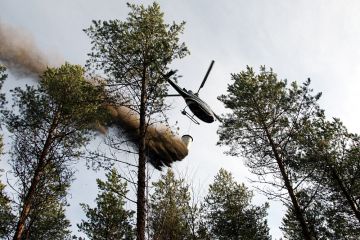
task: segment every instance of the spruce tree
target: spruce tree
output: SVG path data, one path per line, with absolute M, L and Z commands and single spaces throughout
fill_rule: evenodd
M 120 176 L 114 168 L 106 174 L 106 182 L 100 179 L 96 179 L 99 192 L 95 201 L 97 206 L 93 208 L 86 204 L 82 203 L 81 205 L 86 215 L 87 219 L 82 221 L 78 226 L 79 230 L 85 233 L 90 240 L 110 240 L 133 239 L 135 238 L 135 233 L 132 225 L 133 223 L 133 211 L 125 209 L 127 189 L 127 184 L 121 180 Z
M 149 205 L 150 207 L 149 218 L 150 238 L 161 240 L 171 239 L 173 240 L 192 239 L 192 233 L 190 227 L 190 215 L 191 211 L 190 200 L 190 194 L 188 186 L 183 179 L 176 179 L 174 173 L 171 169 L 168 169 L 166 174 L 161 175 L 160 179 L 152 184 L 154 191 L 150 196 L 150 201 Z
M 268 205 L 267 203 L 261 206 L 256 206 L 250 203 L 254 194 L 246 188 L 244 184 L 240 184 L 235 181 L 231 173 L 223 169 L 220 169 L 213 182 L 209 187 L 209 191 L 204 201 L 203 206 L 204 223 L 203 227 L 207 229 L 210 239 L 215 239 L 224 240 L 228 239 L 241 240 L 270 240 L 269 229 L 266 218 Z

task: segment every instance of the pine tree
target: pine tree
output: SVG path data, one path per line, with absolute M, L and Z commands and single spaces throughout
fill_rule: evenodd
M 179 42 L 179 35 L 183 32 L 184 23 L 171 25 L 164 23 L 163 15 L 157 2 L 147 7 L 128 4 L 130 11 L 126 21 L 113 20 L 109 21 L 93 21 L 93 25 L 85 30 L 92 41 L 93 48 L 87 65 L 105 73 L 109 91 L 118 100 L 117 104 L 125 105 L 139 114 L 139 123 L 138 138 L 135 142 L 138 153 L 137 206 L 137 238 L 141 240 L 145 239 L 145 208 L 146 156 L 145 151 L 147 127 L 153 122 L 155 117 L 161 115 L 167 106 L 163 101 L 167 91 L 166 80 L 164 76 L 168 71 L 168 66 L 174 59 L 184 57 L 188 52 L 184 44 Z M 160 161 L 152 163 L 159 168 L 165 164 Z
M 336 204 L 323 198 L 323 194 L 314 195 L 310 195 L 305 191 L 300 191 L 298 197 L 300 201 L 300 204 L 305 211 L 307 222 L 312 235 L 316 239 L 323 240 L 334 239 L 332 240 L 345 239 L 354 240 L 359 238 L 360 234 L 360 230 L 358 227 L 351 225 L 351 221 L 345 217 L 341 209 L 335 209 Z M 283 230 L 285 239 L 298 240 L 303 239 L 301 228 L 296 220 L 293 208 L 289 205 L 287 211 L 283 219 L 281 229 Z
M 65 207 L 67 206 L 64 200 L 53 199 L 52 201 L 48 201 L 34 208 L 35 210 L 30 213 L 25 227 L 24 233 L 21 238 L 24 240 L 45 240 L 49 239 L 56 240 L 60 240 L 71 239 L 70 222 L 66 217 L 65 212 Z
M 332 231 L 328 227 L 324 213 L 326 208 L 320 201 L 318 201 L 307 194 L 305 190 L 298 192 L 298 197 L 300 204 L 303 209 L 306 209 L 305 214 L 311 235 L 316 239 L 322 240 L 329 239 L 337 239 L 332 236 Z M 293 207 L 290 205 L 287 209 L 285 216 L 283 217 L 282 226 L 281 228 L 284 233 L 284 239 L 299 240 L 303 239 L 303 235 L 301 229 L 301 227 L 296 219 Z
M 279 80 L 272 70 L 268 71 L 265 67 L 261 67 L 259 74 L 257 74 L 248 66 L 246 70 L 232 76 L 233 83 L 228 86 L 228 94 L 218 97 L 232 112 L 224 117 L 224 121 L 219 130 L 220 139 L 219 143 L 230 147 L 229 155 L 243 155 L 246 159 L 246 164 L 253 173 L 257 175 L 262 183 L 267 183 L 276 188 L 271 192 L 266 192 L 272 197 L 277 197 L 292 205 L 303 232 L 304 239 L 311 240 L 312 238 L 305 219 L 303 210 L 300 206 L 297 197 L 296 186 L 306 183 L 297 175 L 293 164 L 298 156 L 299 143 L 298 138 L 306 129 L 306 122 L 316 119 L 324 115 L 317 102 L 322 94 L 312 94 L 310 87 L 310 78 L 301 87 L 295 82 L 288 84 L 286 80 Z M 288 201 L 283 198 L 285 192 L 289 196 Z
M 360 176 L 360 165 L 359 161 L 360 157 L 360 135 L 350 133 L 339 119 L 335 119 L 328 121 L 323 118 L 318 121 L 312 123 L 308 126 L 309 132 L 301 139 L 304 146 L 301 150 L 301 159 L 303 164 L 297 168 L 305 173 L 310 170 L 316 173 L 309 176 L 318 184 L 322 186 L 322 192 L 326 195 L 341 208 L 345 211 L 350 213 L 360 226 L 360 205 L 356 199 L 360 196 L 360 184 L 358 180 Z
M 246 188 L 244 184 L 238 184 L 233 178 L 232 174 L 223 169 L 220 169 L 213 182 L 209 187 L 209 191 L 204 201 L 203 208 L 204 219 L 205 219 L 204 225 L 207 229 L 210 239 L 215 239 L 224 240 L 229 239 L 258 240 L 262 239 L 267 240 L 271 239 L 267 222 L 265 218 L 267 215 L 266 211 L 268 207 L 267 203 L 261 206 L 255 206 L 251 204 L 253 193 Z
M 190 195 L 189 188 L 184 179 L 176 179 L 174 173 L 171 169 L 168 169 L 166 174 L 161 175 L 160 179 L 152 184 L 154 191 L 150 196 L 150 203 L 149 224 L 151 239 L 163 240 L 170 239 L 175 240 L 192 239 L 192 236 L 189 222 L 190 222 L 189 216 L 191 212 L 191 207 L 189 203 L 190 199 Z
M 135 238 L 134 230 L 132 225 L 133 211 L 127 210 L 124 208 L 126 203 L 125 198 L 128 191 L 126 182 L 122 182 L 120 176 L 114 168 L 106 174 L 106 182 L 99 179 L 96 179 L 99 191 L 96 200 L 96 207 L 92 208 L 87 204 L 82 203 L 81 206 L 86 214 L 87 220 L 82 220 L 82 222 L 77 225 L 80 231 L 84 232 L 90 240 L 110 240 L 133 239 Z
M 3 84 L 7 77 L 6 71 L 6 67 L 0 64 L 0 90 L 2 90 L 2 88 Z M 5 102 L 5 95 L 4 93 L 0 93 L 0 109 L 2 108 Z
M 327 226 L 333 234 L 333 239 L 339 238 L 356 239 L 360 236 L 360 216 L 358 199 L 360 195 L 360 185 L 358 180 L 360 176 L 360 140 L 359 136 L 348 132 L 346 128 L 339 119 L 335 119 L 328 121 L 323 117 L 315 121 L 308 122 L 306 127 L 307 131 L 299 137 L 299 143 L 298 158 L 293 161 L 293 169 L 297 172 L 298 176 L 307 176 L 307 185 L 316 189 L 315 194 L 309 193 L 310 198 L 317 204 L 321 204 L 323 211 L 316 214 L 324 217 Z M 311 203 L 306 204 L 311 206 Z
M 50 198 L 56 199 L 63 194 L 64 187 L 68 185 L 73 173 L 70 164 L 82 155 L 82 147 L 93 137 L 92 130 L 96 121 L 102 118 L 104 114 L 101 104 L 103 93 L 101 86 L 96 87 L 86 81 L 84 77 L 84 69 L 79 66 L 66 64 L 58 68 L 49 68 L 42 74 L 39 86 L 27 86 L 23 89 L 18 87 L 12 90 L 13 104 L 12 109 L 3 111 L 3 122 L 10 133 L 13 141 L 9 162 L 13 170 L 13 175 L 17 179 L 19 196 L 19 215 L 13 240 L 21 240 L 31 213 L 36 211 L 35 207 L 45 203 Z
M 10 238 L 10 235 L 13 229 L 14 220 L 15 216 L 12 214 L 10 200 L 6 194 L 4 190 L 5 189 L 5 185 L 0 181 L 0 238 Z M 7 77 L 6 72 L 5 74 L 6 68 L 0 64 L 0 91 L 2 88 L 2 86 Z M 0 109 L 2 109 L 5 102 L 5 94 L 1 93 L 0 94 Z M 1 134 L 0 137 L 0 158 L 3 152 L 3 140 Z M 0 170 L 0 174 L 2 172 L 1 168 Z
M 11 207 L 10 200 L 4 191 L 5 185 L 0 182 L 0 239 L 9 239 L 11 235 L 12 234 L 15 216 L 13 215 Z

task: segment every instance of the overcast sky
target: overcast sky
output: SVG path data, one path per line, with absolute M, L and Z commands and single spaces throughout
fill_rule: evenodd
M 199 95 L 219 114 L 226 111 L 216 97 L 226 92 L 226 88 L 230 81 L 230 74 L 239 72 L 249 65 L 257 69 L 262 65 L 273 68 L 280 78 L 301 82 L 305 81 L 309 76 L 312 80 L 312 86 L 316 92 L 324 92 L 320 104 L 326 111 L 327 117 L 339 117 L 352 132 L 360 133 L 359 95 L 360 59 L 360 1 L 342 1 L 328 0 L 318 1 L 252 0 L 246 1 L 232 0 L 214 1 L 198 0 L 194 1 L 188 0 L 177 1 L 165 0 L 159 1 L 167 22 L 186 20 L 185 32 L 182 37 L 191 51 L 191 55 L 173 63 L 183 77 L 179 81 L 181 86 L 194 90 L 198 88 L 211 60 L 215 60 L 215 64 L 206 84 Z M 0 0 L 1 21 L 28 32 L 42 51 L 52 57 L 61 58 L 72 63 L 84 64 L 90 48 L 90 40 L 81 30 L 90 26 L 92 19 L 124 19 L 128 11 L 126 1 L 116 0 L 97 1 L 93 0 L 64 0 L 60 1 L 50 0 Z M 207 184 L 212 181 L 215 174 L 222 167 L 232 172 L 237 180 L 251 186 L 247 179 L 250 175 L 242 163 L 242 159 L 229 157 L 223 154 L 224 149 L 216 146 L 218 123 L 196 125 L 190 124 L 189 120 L 177 113 L 185 106 L 182 99 L 173 100 L 174 109 L 169 113 L 172 121 L 178 121 L 181 128 L 179 134 L 190 134 L 195 138 L 189 155 L 183 162 L 175 164 L 174 168 L 178 173 L 190 176 L 206 191 Z M 74 226 L 83 215 L 77 203 L 82 202 L 91 203 L 96 194 L 95 178 L 102 175 L 84 169 L 79 165 L 77 179 L 72 186 L 69 215 Z M 281 204 L 272 202 L 269 214 L 269 222 L 272 236 L 277 238 L 282 235 L 278 228 L 281 222 Z M 266 198 L 257 193 L 255 199 L 258 204 L 264 203 Z M 136 3 L 149 4 L 153 1 L 129 1 Z M 18 81 L 11 77 L 9 81 L 16 85 Z M 3 160 L 0 167 L 7 169 L 6 164 Z

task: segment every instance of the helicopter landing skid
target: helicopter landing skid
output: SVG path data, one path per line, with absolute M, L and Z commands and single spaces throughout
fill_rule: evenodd
M 198 125 L 200 125 L 200 124 L 194 117 L 194 115 L 190 115 L 184 108 L 181 112 L 182 114 L 186 116 L 193 122 Z

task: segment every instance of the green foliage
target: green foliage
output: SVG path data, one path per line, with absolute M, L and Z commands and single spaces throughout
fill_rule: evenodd
M 5 186 L 5 185 L 0 182 L 0 239 L 10 238 L 13 229 L 14 221 L 15 216 L 13 215 L 11 210 L 10 199 L 6 195 L 4 190 Z
M 316 239 L 322 240 L 329 239 L 339 239 L 332 236 L 332 232 L 329 228 L 324 215 L 325 207 L 321 202 L 314 199 L 310 196 L 304 191 L 300 191 L 297 196 L 301 205 L 303 209 L 306 209 L 305 214 L 307 221 L 312 236 Z M 284 232 L 284 239 L 299 240 L 304 239 L 301 228 L 296 218 L 294 210 L 292 206 L 288 206 L 287 212 L 283 218 L 281 230 Z
M 6 71 L 6 67 L 0 64 L 0 91 L 2 88 L 3 84 L 7 77 L 7 74 L 4 72 Z M 5 102 L 5 94 L 1 93 L 0 94 L 0 108 L 2 108 Z
M 324 195 L 320 194 L 310 196 L 305 190 L 298 192 L 298 198 L 303 209 L 306 209 L 305 214 L 312 236 L 316 239 L 322 240 L 333 239 L 335 240 L 340 239 L 358 239 L 360 235 L 359 227 L 351 226 L 350 221 L 344 217 L 344 213 L 339 209 L 333 208 L 337 205 L 325 199 L 323 199 Z M 296 220 L 296 217 L 293 208 L 289 206 L 283 220 L 281 229 L 283 230 L 285 239 L 298 240 L 304 239 L 301 228 Z
M 103 87 L 94 86 L 86 81 L 84 77 L 84 71 L 80 66 L 66 64 L 58 68 L 49 68 L 43 73 L 39 86 L 27 86 L 23 89 L 18 87 L 11 91 L 13 99 L 12 110 L 2 110 L 3 122 L 7 128 L 13 141 L 9 162 L 13 170 L 13 174 L 17 181 L 19 197 L 19 220 L 15 234 L 22 235 L 19 226 L 23 226 L 29 236 L 35 235 L 32 226 L 39 228 L 39 233 L 47 234 L 52 230 L 56 229 L 65 233 L 67 227 L 66 220 L 54 215 L 54 219 L 62 222 L 56 223 L 42 223 L 50 218 L 45 216 L 52 209 L 41 211 L 44 206 L 58 206 L 64 203 L 69 185 L 72 179 L 73 171 L 70 166 L 72 162 L 80 157 L 82 153 L 81 148 L 92 138 L 92 131 L 96 121 L 101 121 L 104 117 L 101 100 L 103 95 Z M 45 230 L 46 226 L 50 228 L 57 223 L 59 227 Z M 56 236 L 53 231 L 50 235 Z M 62 207 L 59 207 L 61 213 Z M 64 236 L 59 232 L 60 236 Z
M 70 120 L 73 124 L 77 124 L 74 128 L 78 130 L 87 130 L 93 127 L 96 121 L 103 121 L 102 117 L 106 117 L 106 112 L 102 105 L 106 99 L 105 96 L 104 85 L 92 83 L 84 77 L 84 69 L 78 65 L 71 65 L 66 63 L 59 68 L 48 68 L 41 77 L 40 87 L 50 96 L 53 103 L 57 108 L 64 120 Z
M 65 207 L 67 206 L 64 200 L 52 199 L 52 201 L 47 200 L 45 204 L 44 201 L 42 204 L 35 207 L 29 216 L 22 239 L 25 240 L 48 240 L 46 239 L 59 240 L 70 239 L 71 235 L 70 226 L 71 226 L 70 221 L 66 218 L 65 213 Z
M 72 145 L 75 148 L 82 145 L 88 138 L 86 135 L 90 134 L 95 122 L 100 120 L 105 112 L 101 105 L 104 93 L 102 87 L 95 86 L 84 79 L 84 71 L 80 66 L 67 64 L 57 68 L 49 68 L 43 73 L 39 87 L 26 86 L 26 89 L 16 88 L 12 90 L 13 100 L 13 110 L 3 112 L 5 116 L 5 122 L 10 132 L 16 134 L 16 132 L 25 131 L 38 131 L 41 136 L 49 129 L 61 132 L 55 136 L 61 140 L 67 140 L 70 134 L 74 135 L 77 140 L 67 143 L 63 142 L 64 146 Z
M 68 64 L 66 64 L 58 68 L 50 68 L 45 71 L 39 87 L 28 86 L 24 89 L 18 88 L 12 89 L 13 101 L 13 106 L 12 110 L 3 111 L 3 119 L 13 139 L 13 148 L 11 152 L 12 156 L 11 164 L 15 170 L 16 175 L 27 187 L 30 183 L 35 170 L 42 161 L 45 168 L 48 163 L 49 172 L 56 172 L 59 176 L 62 174 L 68 175 L 67 168 L 67 164 L 71 161 L 79 157 L 81 153 L 80 149 L 90 140 L 94 123 L 100 119 L 103 115 L 100 99 L 102 94 L 102 89 L 93 86 L 83 78 L 84 71 L 81 67 Z
M 267 215 L 266 211 L 268 207 L 267 203 L 262 206 L 255 206 L 250 203 L 253 196 L 252 192 L 247 189 L 244 184 L 238 184 L 230 173 L 223 169 L 222 168 L 215 177 L 214 183 L 209 186 L 209 192 L 205 199 L 203 206 L 203 212 L 205 221 L 204 225 L 208 232 L 210 239 L 244 239 L 248 240 L 252 239 L 256 240 L 263 239 L 271 239 L 267 222 L 265 218 Z
M 7 77 L 7 74 L 5 74 L 6 68 L 2 65 L 0 63 L 0 90 L 2 90 L 2 88 L 3 84 Z M 5 104 L 5 95 L 4 93 L 0 93 L 0 109 L 2 109 L 4 104 Z M 2 152 L 3 148 L 3 144 L 2 135 L 0 135 L 0 155 Z
M 290 160 L 293 156 L 294 152 L 294 147 L 292 141 L 295 135 L 302 131 L 304 124 L 311 118 L 323 115 L 323 111 L 318 106 L 316 102 L 320 98 L 321 94 L 311 95 L 312 90 L 309 88 L 310 80 L 299 86 L 296 82 L 292 82 L 289 87 L 286 80 L 278 80 L 276 75 L 272 70 L 268 71 L 265 67 L 261 67 L 259 74 L 255 73 L 252 68 L 248 67 L 246 71 L 243 71 L 238 74 L 232 74 L 233 83 L 228 86 L 228 94 L 218 97 L 232 113 L 227 114 L 224 119 L 224 122 L 218 131 L 220 138 L 219 144 L 226 145 L 231 147 L 229 153 L 233 155 L 243 154 L 249 159 L 248 163 L 250 167 L 254 166 L 253 170 L 257 170 L 258 166 L 271 164 L 274 158 L 274 154 L 268 138 L 270 135 L 279 150 L 286 160 Z
M 260 68 L 258 75 L 248 66 L 246 70 L 236 74 L 232 74 L 233 83 L 228 86 L 228 95 L 223 95 L 218 98 L 233 112 L 226 115 L 223 122 L 218 131 L 220 137 L 219 144 L 230 146 L 229 154 L 246 156 L 246 163 L 252 172 L 258 176 L 260 182 L 271 185 L 272 189 L 265 189 L 265 193 L 272 197 L 277 197 L 293 205 L 298 220 L 301 225 L 305 239 L 312 239 L 296 196 L 296 188 L 305 183 L 303 175 L 299 175 L 295 169 L 300 162 L 296 161 L 299 151 L 299 137 L 307 131 L 308 123 L 324 116 L 324 112 L 320 108 L 317 102 L 322 94 L 313 95 L 309 79 L 301 87 L 295 82 L 288 84 L 286 80 L 279 80 L 272 70 L 268 71 L 264 66 Z M 290 198 L 286 199 L 282 196 L 286 192 Z
M 344 125 L 338 118 L 328 122 L 324 117 L 318 120 L 311 122 L 307 128 L 307 132 L 300 137 L 301 147 L 298 156 L 297 162 L 301 162 L 301 164 L 296 164 L 296 170 L 298 174 L 306 175 L 317 188 L 316 200 L 320 202 L 325 207 L 321 213 L 324 217 L 328 227 L 335 235 L 334 239 L 338 238 L 357 239 L 360 234 L 360 219 L 359 204 L 356 200 L 360 194 L 360 186 L 358 180 L 360 176 L 360 140 L 358 135 L 349 133 Z
M 0 183 L 0 238 L 10 237 L 10 234 L 12 230 L 12 227 L 14 223 L 14 216 L 11 211 L 10 199 L 6 195 L 4 189 L 5 189 L 5 185 L 1 182 Z M 0 91 L 2 88 L 2 86 L 4 82 L 7 77 L 6 73 L 5 75 L 6 68 L 0 64 Z M 0 109 L 3 108 L 3 104 L 5 103 L 5 94 L 1 93 L 0 94 Z M 3 147 L 2 135 L 0 135 L 0 156 L 2 155 Z M 0 172 L 2 172 L 1 168 Z
M 90 59 L 86 62 L 88 67 L 105 77 L 108 91 L 117 106 L 126 106 L 139 114 L 139 130 L 135 137 L 125 133 L 123 138 L 132 139 L 133 147 L 139 150 L 138 172 L 137 213 L 137 225 L 138 239 L 144 239 L 145 227 L 145 197 L 146 161 L 145 138 L 148 124 L 161 120 L 167 120 L 163 113 L 168 107 L 163 100 L 167 92 L 167 84 L 164 75 L 169 71 L 168 67 L 174 59 L 181 58 L 188 54 L 185 44 L 180 42 L 179 35 L 183 32 L 184 23 L 178 24 L 174 23 L 170 25 L 165 23 L 163 19 L 165 15 L 161 12 L 159 4 L 154 3 L 147 7 L 140 5 L 128 4 L 130 11 L 126 20 L 93 21 L 92 25 L 83 31 L 91 38 L 92 51 L 89 55 Z M 160 160 L 154 165 L 159 168 L 165 164 Z
M 7 78 L 7 74 L 5 73 L 6 69 L 6 67 L 0 64 L 0 79 L 1 87 L 2 85 L 6 79 Z
M 178 24 L 174 23 L 170 25 L 163 22 L 163 15 L 157 2 L 153 4 L 147 7 L 140 5 L 128 4 L 130 11 L 126 21 L 115 20 L 103 21 L 94 21 L 90 27 L 84 30 L 92 41 L 92 52 L 89 54 L 90 58 L 87 64 L 94 69 L 103 71 L 107 76 L 106 83 L 111 84 L 110 88 L 112 93 L 116 93 L 120 102 L 127 105 L 135 110 L 139 112 L 141 91 L 145 85 L 146 97 L 146 104 L 147 114 L 155 113 L 163 110 L 164 106 L 163 100 L 166 90 L 166 81 L 163 76 L 168 69 L 168 65 L 176 58 L 181 58 L 189 53 L 184 43 L 179 43 L 179 36 L 183 31 L 184 23 Z M 143 86 L 144 81 L 147 83 Z
M 173 170 L 169 169 L 165 175 L 161 175 L 161 179 L 153 183 L 154 191 L 150 196 L 150 203 L 149 226 L 151 235 L 151 239 L 165 240 L 168 239 L 176 240 L 189 239 L 193 239 L 190 227 L 190 214 L 192 210 L 189 203 L 190 199 L 189 187 L 185 184 L 184 179 L 176 179 Z
M 113 169 L 105 175 L 107 179 L 105 182 L 97 178 L 97 184 L 100 191 L 96 199 L 96 207 L 92 208 L 87 204 L 81 204 L 87 218 L 77 225 L 79 229 L 87 235 L 91 240 L 111 240 L 130 239 L 134 239 L 134 230 L 132 226 L 132 218 L 134 213 L 133 211 L 125 210 L 125 197 L 128 191 L 126 183 L 121 181 L 120 176 L 115 169 Z
M 60 169 L 52 163 L 48 163 L 46 167 L 43 170 L 42 180 L 38 184 L 34 195 L 31 200 L 31 210 L 28 215 L 25 224 L 24 232 L 21 239 L 45 240 L 48 239 L 61 240 L 70 238 L 70 232 L 69 227 L 71 226 L 69 221 L 65 215 L 65 209 L 67 205 L 66 197 L 72 180 L 72 172 L 66 168 Z M 25 202 L 26 196 L 24 191 L 20 197 L 21 201 Z
M 359 136 L 349 133 L 339 120 L 327 121 L 317 102 L 321 94 L 313 94 L 309 87 L 310 79 L 300 87 L 294 82 L 289 85 L 286 80 L 278 80 L 272 70 L 268 71 L 262 66 L 258 75 L 249 66 L 246 71 L 231 75 L 234 82 L 228 88 L 228 95 L 223 95 L 218 98 L 233 112 L 224 117 L 224 122 L 219 130 L 220 139 L 219 144 L 230 146 L 229 154 L 236 155 L 240 154 L 247 157 L 247 164 L 253 173 L 257 174 L 261 182 L 270 184 L 279 188 L 273 192 L 265 192 L 280 197 L 290 206 L 286 217 L 284 230 L 290 239 L 296 239 L 295 235 L 301 236 L 308 239 L 315 238 L 321 239 L 358 238 L 360 215 L 358 202 L 360 169 L 359 164 Z M 287 202 L 278 190 L 283 190 L 286 186 L 291 201 Z M 294 222 L 295 218 L 299 223 Z

